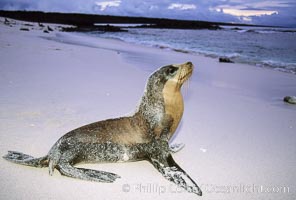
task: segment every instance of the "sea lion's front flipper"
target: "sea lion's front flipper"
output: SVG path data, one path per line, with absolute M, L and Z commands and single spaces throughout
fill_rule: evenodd
M 189 177 L 185 171 L 181 169 L 173 159 L 171 155 L 171 154 L 164 153 L 164 155 L 157 155 L 155 158 L 154 156 L 149 159 L 154 166 L 165 178 L 179 186 L 185 189 L 189 192 L 195 193 L 196 194 L 200 196 L 202 196 L 202 192 L 201 190 L 195 182 Z
M 169 144 L 169 149 L 171 153 L 176 153 L 183 149 L 185 146 L 185 144 L 183 143 L 175 143 L 170 145 Z
M 57 165 L 57 169 L 59 170 L 62 175 L 74 178 L 76 178 L 89 181 L 103 182 L 110 183 L 114 182 L 117 178 L 120 178 L 120 176 L 116 174 L 108 172 L 82 168 L 78 168 L 74 167 L 68 163 L 61 163 Z

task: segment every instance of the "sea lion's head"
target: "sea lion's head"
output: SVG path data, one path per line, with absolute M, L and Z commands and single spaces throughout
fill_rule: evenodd
M 178 92 L 180 89 L 184 82 L 185 82 L 191 77 L 193 70 L 193 65 L 190 61 L 182 64 L 175 64 L 164 66 L 155 71 L 149 78 L 147 84 L 148 87 L 151 86 L 155 87 L 153 88 L 155 89 L 151 88 L 152 90 L 156 89 L 159 91 L 163 89 L 168 84 L 175 88 Z
M 183 64 L 171 65 L 163 67 L 164 73 L 167 79 L 165 85 L 169 84 L 175 86 L 177 90 L 179 90 L 183 84 L 185 82 L 191 77 L 193 70 L 193 65 L 191 62 L 187 62 Z
M 160 68 L 151 74 L 147 82 L 146 88 L 140 106 L 140 111 L 145 117 L 149 122 L 152 127 L 162 122 L 164 116 L 169 116 L 173 119 L 173 123 L 170 129 L 170 138 L 175 131 L 182 117 L 183 112 L 184 108 L 183 99 L 180 89 L 184 83 L 190 78 L 193 72 L 193 65 L 190 61 L 182 64 L 175 64 L 164 66 Z

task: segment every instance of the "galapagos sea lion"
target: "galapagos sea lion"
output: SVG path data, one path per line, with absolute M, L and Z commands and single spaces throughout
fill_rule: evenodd
M 296 104 L 296 96 L 288 96 L 284 97 L 283 101 L 290 104 Z
M 167 179 L 190 192 L 194 193 L 198 195 L 202 195 L 202 191 L 198 186 L 174 160 L 171 153 L 181 149 L 183 145 L 174 145 L 171 149 L 168 142 L 173 135 L 182 117 L 184 107 L 182 94 L 180 89 L 184 82 L 192 75 L 193 69 L 193 65 L 190 61 L 184 64 L 163 66 L 150 75 L 147 81 L 146 87 L 140 103 L 135 112 L 132 116 L 128 116 L 100 121 L 78 128 L 67 133 L 63 136 L 55 143 L 46 156 L 40 158 L 36 158 L 16 151 L 10 151 L 3 158 L 12 162 L 24 165 L 38 167 L 49 167 L 49 172 L 51 176 L 56 168 L 62 175 L 85 180 L 101 182 L 112 182 L 121 177 L 116 174 L 108 172 L 75 167 L 77 163 L 98 162 L 121 162 L 147 160 Z

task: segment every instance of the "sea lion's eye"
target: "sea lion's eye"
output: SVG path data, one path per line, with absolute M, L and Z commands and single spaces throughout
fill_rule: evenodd
M 173 75 L 178 69 L 177 67 L 171 67 L 169 68 L 168 68 L 167 72 L 169 75 Z

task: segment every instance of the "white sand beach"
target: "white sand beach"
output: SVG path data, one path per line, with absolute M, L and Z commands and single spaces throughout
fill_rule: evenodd
M 145 161 L 128 163 L 84 164 L 79 166 L 112 172 L 122 176 L 114 183 L 109 184 L 83 181 L 65 177 L 56 170 L 53 176 L 49 176 L 47 168 L 35 168 L 17 165 L 0 158 L 0 199 L 156 199 L 182 199 L 233 200 L 256 199 L 287 200 L 296 198 L 295 178 L 296 177 L 296 105 L 290 105 L 281 100 L 286 96 L 296 96 L 296 75 L 248 65 L 235 63 L 219 63 L 217 59 L 201 56 L 125 43 L 121 41 L 100 38 L 79 34 L 59 32 L 58 25 L 48 24 L 54 31 L 45 34 L 39 24 L 11 20 L 11 26 L 4 24 L 4 18 L 0 18 L 0 156 L 5 155 L 8 150 L 15 150 L 37 157 L 46 155 L 51 147 L 62 135 L 73 129 L 92 122 L 124 115 L 134 111 L 144 90 L 146 80 L 152 71 L 164 65 L 190 61 L 196 66 L 189 87 L 183 87 L 185 106 L 183 118 L 172 143 L 185 143 L 185 148 L 172 156 L 176 161 L 203 190 L 202 198 L 184 191 L 166 180 L 150 163 Z M 21 31 L 22 26 L 30 31 Z

